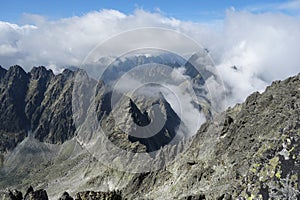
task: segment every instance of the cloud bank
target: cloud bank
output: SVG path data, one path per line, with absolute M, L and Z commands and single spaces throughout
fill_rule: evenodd
M 231 9 L 226 15 L 225 20 L 214 21 L 203 23 L 197 23 L 190 21 L 183 21 L 165 16 L 159 13 L 152 13 L 142 10 L 137 10 L 132 14 L 127 15 L 116 10 L 103 10 L 88 13 L 82 16 L 61 19 L 56 21 L 50 21 L 41 16 L 27 14 L 24 18 L 25 25 L 19 25 L 6 22 L 0 22 L 0 64 L 6 68 L 17 63 L 29 71 L 32 66 L 44 65 L 57 71 L 67 66 L 79 66 L 88 53 L 98 44 L 115 35 L 128 30 L 145 27 L 160 27 L 174 30 L 185 34 L 192 38 L 204 47 L 209 49 L 217 70 L 224 82 L 228 93 L 228 104 L 232 105 L 237 102 L 241 102 L 252 92 L 262 90 L 275 79 L 283 79 L 291 75 L 299 73 L 300 65 L 300 21 L 299 16 L 268 12 L 255 14 L 250 12 Z M 126 40 L 124 43 L 120 42 L 120 46 L 126 45 Z

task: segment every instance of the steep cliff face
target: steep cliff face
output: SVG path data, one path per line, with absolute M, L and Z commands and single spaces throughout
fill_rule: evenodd
M 0 152 L 11 150 L 29 134 L 40 141 L 55 144 L 60 144 L 74 137 L 76 124 L 74 121 L 72 96 L 74 91 L 74 82 L 81 70 L 72 71 L 67 69 L 60 74 L 54 75 L 52 71 L 48 70 L 44 67 L 33 67 L 31 71 L 27 73 L 19 66 L 14 66 L 6 70 L 0 66 L 0 109 L 1 113 L 0 118 Z M 114 124 L 103 125 L 103 118 L 108 118 L 112 110 L 111 105 L 111 88 L 118 78 L 138 65 L 153 64 L 158 64 L 166 66 L 167 71 L 162 71 L 160 66 L 148 73 L 160 73 L 164 74 L 161 79 L 168 77 L 171 70 L 184 66 L 190 70 L 183 74 L 189 76 L 198 88 L 205 81 L 195 68 L 191 62 L 184 65 L 184 59 L 167 54 L 158 56 L 135 56 L 117 59 L 107 69 L 100 78 L 99 82 L 89 79 L 86 84 L 80 86 L 81 93 L 79 98 L 84 101 L 84 107 L 82 112 L 86 112 L 89 108 L 91 95 L 95 95 L 96 112 L 98 116 L 98 121 L 104 126 L 112 127 Z M 162 138 L 148 141 L 143 140 L 143 144 L 148 143 L 147 147 L 149 151 L 156 150 L 168 143 L 168 140 L 172 139 L 180 120 L 169 104 L 165 99 L 160 102 L 162 109 L 167 109 L 165 115 L 170 123 L 164 129 L 169 131 L 160 134 L 169 134 L 169 138 L 165 142 Z M 142 77 L 149 71 L 138 70 L 132 74 L 136 77 Z M 95 94 L 86 94 L 90 88 L 97 86 Z M 145 98 L 142 100 L 149 103 L 147 109 L 149 110 L 152 103 Z M 81 118 L 85 118 L 87 113 L 80 113 Z M 196 89 L 201 93 L 206 94 L 202 89 Z M 138 141 L 133 136 L 130 141 Z M 196 104 L 200 107 L 200 102 L 193 102 Z M 124 102 L 127 106 L 130 102 Z M 144 117 L 140 114 L 139 117 Z M 84 97 L 85 95 L 89 98 Z
M 112 120 L 115 116 L 114 124 L 112 129 L 106 129 L 106 131 L 110 137 L 115 137 L 118 135 L 124 135 L 126 136 L 122 142 L 120 138 L 112 140 L 117 144 L 124 145 L 129 141 L 133 143 L 137 142 L 145 147 L 145 151 L 150 152 L 156 151 L 162 147 L 169 144 L 174 138 L 180 125 L 181 121 L 178 115 L 174 111 L 170 105 L 162 95 L 158 96 L 154 95 L 153 97 L 145 96 L 138 96 L 130 98 L 126 96 L 116 105 L 112 111 L 112 114 L 107 117 Z M 139 152 L 143 152 L 144 150 L 139 149 Z M 108 125 L 104 125 L 104 127 Z
M 0 88 L 1 92 L 0 95 L 0 113 L 1 111 L 0 122 L 1 131 L 0 138 L 0 151 L 12 148 L 19 142 L 23 140 L 27 132 L 28 126 L 28 120 L 24 111 L 26 105 L 24 100 L 26 97 L 26 92 L 28 87 L 29 77 L 27 73 L 19 66 L 12 66 L 9 70 L 1 69 L 1 73 Z
M 150 57 L 140 56 L 127 58 L 124 60 L 120 60 L 105 71 L 102 77 L 104 80 L 97 81 L 89 78 L 81 85 L 76 85 L 80 91 L 74 95 L 79 99 L 81 108 L 74 108 L 74 99 L 71 98 L 74 94 L 74 83 L 80 74 L 84 76 L 84 72 L 77 69 L 73 71 L 66 69 L 61 74 L 55 75 L 44 67 L 33 67 L 31 71 L 27 73 L 19 66 L 13 66 L 8 69 L 0 68 L 0 109 L 1 113 L 0 118 L 0 152 L 11 150 L 27 136 L 30 136 L 44 142 L 54 144 L 60 144 L 73 138 L 77 127 L 81 126 L 82 120 L 86 120 L 88 112 L 97 112 L 98 122 L 104 127 L 108 127 L 109 134 L 113 136 L 126 139 L 121 143 L 130 141 L 132 143 L 138 142 L 147 147 L 147 151 L 154 151 L 167 144 L 173 139 L 179 126 L 181 120 L 174 111 L 164 97 L 151 99 L 144 97 L 139 100 L 139 106 L 144 106 L 144 111 L 150 111 L 152 105 L 155 104 L 159 105 L 159 110 L 163 110 L 162 116 L 167 123 L 156 137 L 154 136 L 148 140 L 132 136 L 125 137 L 118 131 L 110 132 L 121 122 L 114 122 L 111 105 L 112 91 L 112 87 L 111 83 L 115 83 L 118 78 L 132 68 L 138 65 L 158 63 L 159 64 L 171 65 L 163 70 L 162 72 L 160 66 L 146 70 L 138 70 L 132 74 L 137 78 L 142 79 L 145 73 L 160 73 L 164 74 L 161 79 L 168 77 L 173 68 L 178 69 L 184 61 L 180 58 L 174 58 L 170 55 L 164 55 L 163 57 L 157 56 Z M 138 126 L 144 126 L 140 122 L 144 121 L 144 116 L 136 113 L 137 109 L 133 109 L 135 102 L 131 103 L 128 99 L 116 106 L 116 110 L 124 109 L 126 113 L 126 117 L 122 119 L 124 123 L 131 119 Z M 205 82 L 191 63 L 185 67 L 194 69 L 186 72 L 198 87 Z M 74 116 L 77 120 L 76 115 L 82 118 L 78 125 L 74 120 Z M 91 99 L 95 99 L 95 108 L 91 108 Z M 201 109 L 206 110 L 201 107 L 199 102 L 193 102 Z M 130 105 L 131 108 L 125 108 L 121 105 Z M 96 93 L 90 92 L 96 86 Z M 74 113 L 74 109 L 79 112 L 81 113 Z M 200 93 L 206 93 L 201 89 Z
M 53 143 L 62 143 L 73 136 L 75 129 L 72 120 L 71 96 L 72 92 L 72 77 L 74 76 L 74 72 L 67 70 L 56 76 L 52 72 L 44 67 L 34 67 L 28 74 L 19 66 L 14 66 L 6 70 L 1 67 L 0 84 L 1 91 L 0 96 L 0 108 L 1 112 L 0 119 L 1 123 L 0 130 L 1 143 L 0 148 L 1 151 L 11 150 L 30 133 L 36 138 L 42 141 Z
M 61 182 L 50 186 L 66 188 L 60 179 L 71 170 L 79 174 L 73 174 L 71 179 L 81 176 L 81 170 L 90 167 L 90 163 L 94 166 L 89 173 L 94 173 L 86 177 L 84 182 L 80 179 L 80 187 L 86 188 L 104 183 L 111 178 L 111 173 L 116 173 L 117 177 L 113 184 L 117 184 L 123 187 L 131 176 L 126 174 L 120 177 L 120 173 L 100 164 L 85 145 L 89 145 L 95 141 L 86 140 L 92 134 L 97 134 L 96 130 L 91 129 L 91 122 L 101 126 L 110 142 L 123 150 L 134 153 L 138 152 L 143 153 L 155 151 L 168 144 L 175 136 L 181 122 L 179 117 L 172 108 L 162 94 L 152 96 L 146 95 L 128 96 L 124 94 L 123 99 L 111 108 L 112 91 L 102 80 L 97 81 L 88 78 L 86 73 L 81 70 L 75 71 L 65 70 L 61 74 L 55 75 L 44 67 L 36 67 L 27 73 L 20 66 L 15 66 L 7 70 L 1 68 L 1 90 L 3 90 L 1 101 L 1 108 L 6 115 L 0 115 L 5 120 L 1 128 L 0 181 L 0 188 L 11 187 L 23 188 L 28 186 L 28 183 L 35 185 L 39 182 Z M 86 80 L 76 85 L 78 92 L 74 92 L 75 82 L 79 78 Z M 96 179 L 103 176 L 107 178 L 100 181 Z M 162 122 L 162 127 L 158 126 L 156 122 Z M 128 162 L 130 163 L 133 158 L 129 155 Z M 103 169 L 103 174 L 99 173 L 99 169 Z M 96 121 L 91 117 L 96 114 Z M 78 101 L 73 100 L 74 95 Z M 144 133 L 147 137 L 141 137 Z M 95 93 L 90 91 L 95 89 Z M 12 120 L 16 124 L 10 123 Z M 120 178 L 125 180 L 116 180 Z M 77 104 L 78 108 L 74 109 Z
M 50 81 L 45 90 L 42 97 L 44 97 L 36 111 L 36 116 L 33 120 L 37 119 L 38 123 L 34 124 L 32 128 L 33 133 L 34 137 L 42 141 L 53 143 L 61 143 L 73 137 L 75 132 L 75 128 L 72 117 L 72 96 L 74 72 L 66 69 L 63 73 L 53 77 Z

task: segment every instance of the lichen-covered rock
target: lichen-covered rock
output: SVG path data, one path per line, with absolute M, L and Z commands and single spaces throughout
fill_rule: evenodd
M 120 192 L 119 191 L 103 192 L 86 191 L 84 192 L 80 192 L 76 194 L 75 200 L 122 200 L 122 197 Z

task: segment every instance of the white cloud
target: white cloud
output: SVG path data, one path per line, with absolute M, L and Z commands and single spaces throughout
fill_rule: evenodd
M 263 90 L 265 86 L 275 79 L 283 79 L 299 72 L 300 58 L 300 21 L 298 16 L 291 16 L 280 13 L 270 13 L 255 14 L 244 11 L 240 12 L 233 10 L 228 11 L 223 21 L 214 21 L 206 23 L 196 23 L 167 17 L 160 13 L 152 13 L 141 10 L 137 10 L 132 14 L 127 15 L 115 10 L 104 10 L 97 12 L 92 12 L 85 15 L 51 21 L 39 16 L 27 14 L 25 22 L 32 25 L 18 25 L 0 21 L 0 64 L 7 68 L 11 65 L 18 64 L 29 70 L 32 66 L 43 65 L 55 68 L 73 65 L 80 65 L 87 54 L 96 45 L 121 32 L 143 27 L 160 27 L 174 30 L 186 34 L 205 47 L 209 49 L 222 79 L 230 91 L 229 98 L 229 104 L 242 101 L 250 93 L 257 90 Z M 298 1 L 292 1 L 286 4 L 280 6 L 297 8 Z M 127 40 L 119 40 L 118 46 L 129 44 Z M 164 36 L 158 35 L 158 42 L 164 43 Z M 144 34 L 135 36 L 143 38 Z M 233 64 L 238 70 L 232 69 Z M 135 41 L 131 37 L 129 41 Z M 179 39 L 176 43 L 180 43 Z
M 12 55 L 18 52 L 17 48 L 13 47 L 12 45 L 6 44 L 1 44 L 0 47 L 0 54 L 4 56 Z
M 300 0 L 291 0 L 293 1 L 289 1 L 285 3 L 280 4 L 278 7 L 280 9 L 295 10 L 300 10 Z
M 151 13 L 140 10 L 136 10 L 132 15 L 127 15 L 115 10 L 104 10 L 97 12 L 95 11 L 79 17 L 66 18 L 55 21 L 50 21 L 41 16 L 26 14 L 23 21 L 27 22 L 35 25 L 26 25 L 22 26 L 5 22 L 0 22 L 0 40 L 1 52 L 0 56 L 2 65 L 9 67 L 9 65 L 20 64 L 29 70 L 33 65 L 54 65 L 58 66 L 75 65 L 79 65 L 88 53 L 92 49 L 98 44 L 122 32 L 138 28 L 147 27 L 155 27 L 170 28 L 174 30 L 205 35 L 210 35 L 206 26 L 202 27 L 196 24 L 189 22 L 185 22 L 172 18 L 165 17 L 157 13 Z M 118 44 L 120 46 L 124 45 L 127 41 L 125 40 Z M 198 26 L 197 29 L 194 25 Z
M 300 21 L 298 17 L 293 17 L 280 14 L 274 14 L 270 13 L 262 14 L 253 14 L 246 12 L 229 12 L 224 23 L 224 39 L 226 40 L 223 45 L 223 53 L 218 63 L 217 67 L 224 79 L 224 82 L 233 89 L 235 101 L 231 102 L 231 104 L 237 101 L 242 101 L 250 93 L 256 90 L 263 90 L 265 86 L 275 79 L 283 79 L 289 76 L 297 74 L 300 68 L 300 59 L 297 55 L 300 50 Z M 237 68 L 237 71 L 231 68 L 234 64 Z

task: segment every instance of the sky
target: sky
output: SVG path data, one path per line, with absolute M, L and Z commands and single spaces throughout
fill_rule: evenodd
M 192 0 L 187 3 L 183 1 L 168 1 L 148 0 L 134 1 L 130 0 L 108 1 L 88 1 L 70 0 L 60 1 L 56 0 L 48 1 L 35 0 L 19 1 L 15 0 L 7 1 L 1 0 L 0 13 L 0 65 L 6 68 L 12 65 L 18 64 L 28 71 L 34 66 L 43 65 L 57 73 L 67 66 L 79 66 L 90 51 L 98 45 L 112 37 L 126 31 L 148 27 L 157 27 L 175 31 L 190 37 L 202 46 L 208 49 L 215 64 L 215 69 L 221 74 L 227 93 L 229 105 L 243 101 L 251 93 L 255 91 L 263 91 L 273 80 L 284 79 L 300 72 L 300 0 L 274 1 L 243 0 L 213 1 Z M 115 49 L 121 49 L 128 46 L 128 39 L 123 39 L 116 44 Z M 155 39 L 162 45 L 170 46 L 170 42 L 160 36 Z M 175 44 L 180 48 L 187 44 L 182 40 L 176 40 Z M 147 33 L 143 34 L 137 34 L 133 38 L 148 38 Z
M 226 9 L 233 7 L 236 9 L 251 9 L 256 12 L 260 12 L 275 9 L 275 7 L 281 4 L 287 3 L 289 1 L 277 0 L 272 1 L 268 0 L 261 1 L 259 0 L 229 0 L 225 1 L 213 0 L 208 1 L 206 0 L 192 0 L 185 2 L 181 0 L 164 1 L 158 0 L 109 0 L 104 1 L 88 0 L 84 1 L 80 0 L 63 0 L 65 1 L 57 0 L 48 1 L 34 0 L 28 0 L 24 1 L 14 0 L 7 1 L 1 0 L 0 14 L 1 20 L 16 23 L 22 23 L 22 15 L 27 14 L 32 14 L 41 15 L 51 20 L 75 16 L 81 16 L 93 11 L 98 11 L 104 9 L 112 9 L 117 10 L 125 14 L 131 14 L 136 9 L 143 9 L 152 12 L 162 12 L 165 16 L 177 18 L 183 20 L 200 21 L 204 21 L 224 18 Z M 293 13 L 294 12 L 283 7 L 281 8 L 277 7 L 277 10 Z

